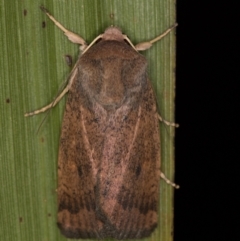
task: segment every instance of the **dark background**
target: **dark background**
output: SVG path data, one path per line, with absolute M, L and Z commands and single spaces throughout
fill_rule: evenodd
M 177 20 L 179 25 L 177 29 L 177 60 L 176 93 L 176 122 L 181 125 L 176 131 L 176 174 L 175 182 L 180 185 L 180 189 L 175 191 L 175 218 L 174 241 L 239 240 L 239 195 L 239 168 L 237 164 L 240 160 L 239 155 L 239 135 L 237 131 L 239 124 L 239 87 L 238 89 L 240 63 L 238 46 L 240 43 L 238 35 L 240 28 L 238 7 L 229 2 L 213 1 L 178 1 L 177 3 Z

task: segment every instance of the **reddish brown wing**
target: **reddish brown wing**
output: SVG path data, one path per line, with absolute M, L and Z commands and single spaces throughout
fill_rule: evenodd
M 59 206 L 58 219 L 58 224 L 63 234 L 68 237 L 81 238 L 100 238 L 111 237 L 119 239 L 148 237 L 157 224 L 157 212 L 160 156 L 159 143 L 159 129 L 154 95 L 149 81 L 146 76 L 146 60 L 128 45 L 122 42 L 114 41 L 102 41 L 89 49 L 80 59 L 77 76 L 73 83 L 68 97 L 62 130 L 59 154 L 59 176 L 58 199 Z
M 97 133 L 89 133 L 91 128 L 95 131 L 97 123 L 92 115 L 91 111 L 82 108 L 81 104 L 82 98 L 81 92 L 78 91 L 78 79 L 75 79 L 69 93 L 63 120 L 59 151 L 58 166 L 58 225 L 61 231 L 66 237 L 73 238 L 89 238 L 100 237 L 99 230 L 103 229 L 103 223 L 97 218 L 96 207 L 96 197 L 95 193 L 96 185 L 96 168 L 89 144 L 89 137 L 101 148 L 101 137 L 97 138 Z M 83 119 L 83 112 L 84 112 L 85 121 Z M 84 123 L 87 122 L 89 117 L 89 123 Z
M 102 175 L 99 177 L 98 186 L 100 194 L 100 202 L 101 212 L 106 216 L 106 223 L 105 228 L 111 227 L 112 232 L 111 236 L 118 239 L 124 239 L 141 238 L 149 236 L 157 225 L 157 211 L 159 187 L 160 154 L 159 143 L 159 127 L 155 107 L 154 96 L 149 82 L 149 84 L 143 94 L 142 98 L 139 102 L 139 106 L 131 111 L 128 115 L 124 123 L 116 122 L 118 127 L 108 134 L 108 140 L 105 141 L 104 146 L 105 154 L 102 159 Z M 115 119 L 121 119 L 122 115 L 118 116 L 116 113 Z M 119 131 L 114 130 L 119 129 Z

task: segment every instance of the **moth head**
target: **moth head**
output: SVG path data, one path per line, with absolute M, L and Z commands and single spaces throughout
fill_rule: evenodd
M 125 37 L 122 33 L 122 32 L 120 28 L 111 26 L 112 27 L 107 28 L 102 36 L 102 40 L 109 40 L 124 41 Z
M 117 27 L 112 26 L 108 28 L 107 28 L 104 33 L 95 38 L 88 47 L 80 50 L 83 50 L 82 55 L 88 51 L 95 43 L 101 39 L 101 40 L 106 41 L 113 40 L 121 42 L 127 42 L 131 47 L 137 51 L 135 47 L 127 36 L 123 34 L 122 33 L 121 29 Z

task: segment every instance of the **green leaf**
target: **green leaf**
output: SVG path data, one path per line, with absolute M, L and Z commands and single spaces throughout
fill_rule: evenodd
M 1 68 L 0 75 L 0 108 L 1 112 L 0 119 L 0 203 L 0 240 L 10 240 L 27 241 L 66 240 L 60 233 L 56 225 L 57 206 L 56 201 L 58 144 L 64 107 L 64 100 L 53 108 L 37 134 L 37 130 L 46 114 L 41 114 L 33 117 L 25 118 L 23 113 L 37 109 L 51 102 L 56 95 L 60 87 L 67 77 L 71 70 L 65 61 L 64 57 L 67 53 L 76 61 L 79 53 L 78 46 L 71 43 L 63 34 L 46 16 L 38 7 L 44 3 L 38 0 L 12 1 L 1 1 L 0 6 L 1 19 L 0 26 L 1 36 L 0 40 L 1 52 L 0 64 Z M 175 23 L 175 0 L 134 0 L 130 1 L 116 0 L 80 0 L 76 1 L 64 0 L 45 0 L 44 5 L 59 22 L 69 29 L 80 35 L 89 43 L 109 26 L 114 25 L 119 26 L 134 44 L 156 37 Z M 154 44 L 152 48 L 143 53 L 148 61 L 148 72 L 157 96 L 161 116 L 170 121 L 174 121 L 175 73 L 175 31 L 172 31 L 168 36 Z M 158 228 L 149 239 L 167 241 L 172 241 L 173 225 L 173 188 L 161 180 Z M 161 132 L 162 170 L 172 181 L 174 172 L 174 129 L 161 125 Z

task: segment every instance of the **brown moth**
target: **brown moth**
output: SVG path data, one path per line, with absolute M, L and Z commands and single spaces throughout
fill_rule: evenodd
M 160 176 L 173 186 L 178 187 L 169 181 L 160 170 L 160 146 L 159 121 L 160 117 L 157 112 L 155 96 L 150 82 L 147 76 L 147 60 L 137 51 L 149 48 L 153 42 L 157 41 L 171 31 L 176 25 L 169 29 L 160 36 L 152 41 L 133 46 L 130 40 L 116 27 L 109 27 L 88 46 L 82 38 L 66 29 L 49 14 L 45 8 L 41 7 L 52 21 L 59 27 L 72 42 L 80 44 L 83 52 L 72 70 L 68 84 L 61 95 L 52 103 L 42 109 L 26 114 L 26 116 L 37 114 L 54 106 L 66 92 L 69 92 L 64 115 L 60 141 L 58 163 L 58 219 L 57 223 L 63 235 L 69 238 L 96 238 L 101 239 L 109 237 L 119 239 L 143 238 L 149 236 L 157 225 L 157 211 L 159 191 L 159 182 Z M 171 126 L 175 124 L 164 121 Z

